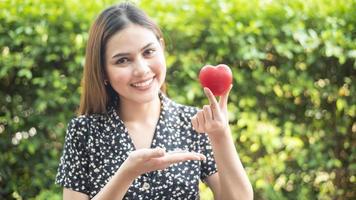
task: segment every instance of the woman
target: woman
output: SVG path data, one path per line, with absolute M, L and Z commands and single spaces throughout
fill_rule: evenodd
M 172 199 L 199 199 L 199 180 L 206 182 L 213 192 L 215 199 L 252 199 L 253 193 L 252 188 L 234 147 L 227 118 L 227 103 L 229 91 L 217 101 L 209 89 L 203 88 L 211 104 L 200 109 L 178 104 L 167 98 L 163 92 L 166 69 L 164 54 L 164 42 L 162 34 L 157 25 L 141 10 L 129 3 L 124 3 L 107 8 L 102 12 L 91 27 L 86 52 L 79 116 L 71 120 L 68 126 L 63 153 L 55 182 L 64 187 L 63 194 L 64 199 Z

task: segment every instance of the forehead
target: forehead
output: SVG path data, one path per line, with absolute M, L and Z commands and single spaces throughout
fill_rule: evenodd
M 108 41 L 106 48 L 108 54 L 114 53 L 134 51 L 141 48 L 149 43 L 153 43 L 157 42 L 158 44 L 158 40 L 156 36 L 153 31 L 149 29 L 142 26 L 136 25 L 130 25 L 123 29 L 124 30 L 119 31 L 112 36 Z

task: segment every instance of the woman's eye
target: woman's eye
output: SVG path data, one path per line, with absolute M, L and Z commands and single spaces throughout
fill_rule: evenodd
M 155 55 L 153 54 L 157 51 L 154 49 L 148 49 L 144 51 L 144 56 L 150 56 Z
M 117 60 L 115 64 L 123 64 L 129 61 L 128 58 L 121 58 Z

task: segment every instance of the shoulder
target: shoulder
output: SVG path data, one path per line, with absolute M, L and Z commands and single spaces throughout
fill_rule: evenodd
M 105 120 L 105 115 L 99 114 L 93 114 L 89 115 L 80 115 L 75 117 L 70 120 L 67 126 L 67 137 L 71 138 L 72 137 L 84 139 L 90 135 L 90 130 L 94 127 L 92 126 L 97 126 L 98 122 Z
M 180 112 L 181 113 L 186 115 L 190 115 L 192 116 L 196 114 L 198 110 L 198 108 L 196 107 L 182 104 L 176 103 L 177 105 L 177 107 Z
M 75 129 L 85 129 L 89 126 L 91 121 L 92 121 L 93 117 L 92 115 L 79 115 L 79 116 L 72 118 L 69 122 L 67 127 L 68 130 Z
M 182 104 L 175 101 L 167 97 L 164 97 L 163 101 L 164 105 L 163 106 L 167 109 L 170 114 L 174 114 L 178 115 L 182 118 L 189 118 L 189 119 L 195 115 L 197 113 L 198 109 L 198 108 L 193 106 L 187 105 Z
M 108 121 L 108 114 L 91 114 L 89 115 L 80 115 L 73 118 L 69 121 L 68 126 L 69 128 L 70 126 L 75 127 L 82 128 L 86 126 L 89 126 L 98 122 Z

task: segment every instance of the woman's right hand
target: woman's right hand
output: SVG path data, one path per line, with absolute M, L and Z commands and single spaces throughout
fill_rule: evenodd
M 192 160 L 204 160 L 207 158 L 202 154 L 193 152 L 181 151 L 167 152 L 161 148 L 155 148 L 153 149 L 139 149 L 134 151 L 130 153 L 128 157 L 123 164 L 126 169 L 133 177 L 137 177 L 145 173 L 157 170 L 162 170 L 168 167 L 173 164 L 185 161 Z

